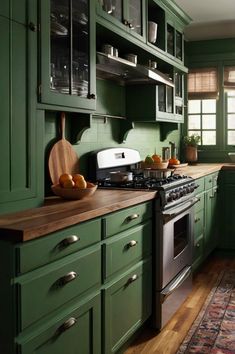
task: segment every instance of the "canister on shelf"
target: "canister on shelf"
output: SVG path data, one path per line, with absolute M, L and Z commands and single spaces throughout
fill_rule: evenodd
M 163 162 L 165 160 L 169 160 L 170 158 L 170 148 L 168 147 L 163 147 L 162 150 L 162 156 Z

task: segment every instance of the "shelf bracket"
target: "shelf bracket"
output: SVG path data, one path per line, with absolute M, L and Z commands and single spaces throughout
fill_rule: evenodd
M 120 123 L 120 141 L 121 143 L 125 143 L 128 135 L 131 130 L 134 129 L 135 124 L 133 124 L 135 123 L 127 120 L 122 120 Z
M 83 113 L 73 113 L 71 116 L 71 143 L 74 144 L 80 144 L 81 142 L 82 137 L 84 133 L 87 129 L 91 128 L 91 124 L 92 116 L 91 114 Z
M 177 130 L 178 130 L 178 123 L 176 123 L 160 122 L 160 141 L 162 141 L 166 140 L 167 137 L 172 131 Z

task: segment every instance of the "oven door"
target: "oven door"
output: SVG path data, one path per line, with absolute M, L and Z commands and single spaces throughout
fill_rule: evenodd
M 180 273 L 182 269 L 192 264 L 193 235 L 194 210 L 193 205 L 199 200 L 193 196 L 191 199 L 165 211 L 157 213 L 156 224 L 157 222 L 156 239 L 156 290 L 161 291 L 176 275 Z

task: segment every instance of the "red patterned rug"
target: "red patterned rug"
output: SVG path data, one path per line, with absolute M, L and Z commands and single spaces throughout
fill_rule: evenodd
M 207 298 L 198 316 L 176 354 L 196 354 L 194 353 L 203 354 L 203 353 L 210 354 L 235 354 L 235 270 L 231 271 L 227 271 L 220 274 L 216 283 Z

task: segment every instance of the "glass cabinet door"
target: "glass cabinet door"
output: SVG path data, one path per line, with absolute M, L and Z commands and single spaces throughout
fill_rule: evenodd
M 129 25 L 131 29 L 140 35 L 142 35 L 142 16 L 141 5 L 142 5 L 140 0 L 129 0 L 128 14 L 128 18 L 130 25 Z
M 107 18 L 106 14 L 110 14 L 110 18 L 114 18 L 117 22 L 114 23 L 124 28 L 129 32 L 130 30 L 133 35 L 137 34 L 143 37 L 142 15 L 143 17 L 142 8 L 142 0 L 98 0 L 98 1 L 105 13 L 104 17 Z
M 91 66 L 92 47 L 94 47 L 96 43 L 91 43 L 93 36 L 91 32 L 90 0 L 42 0 L 42 19 L 48 17 L 49 22 L 49 26 L 42 20 L 42 59 L 42 87 L 41 92 L 42 102 L 70 106 L 78 108 L 93 108 L 95 94 L 93 90 L 93 80 L 92 75 L 95 75 Z M 46 9 L 48 13 L 46 17 L 45 13 Z M 91 103 L 87 103 L 90 99 Z
M 174 55 L 175 48 L 174 45 L 174 29 L 171 25 L 167 24 L 167 52 L 172 55 Z
M 182 33 L 181 33 L 178 31 L 176 31 L 176 58 L 180 60 L 183 60 L 183 53 L 182 49 L 183 47 L 182 42 L 183 38 Z

